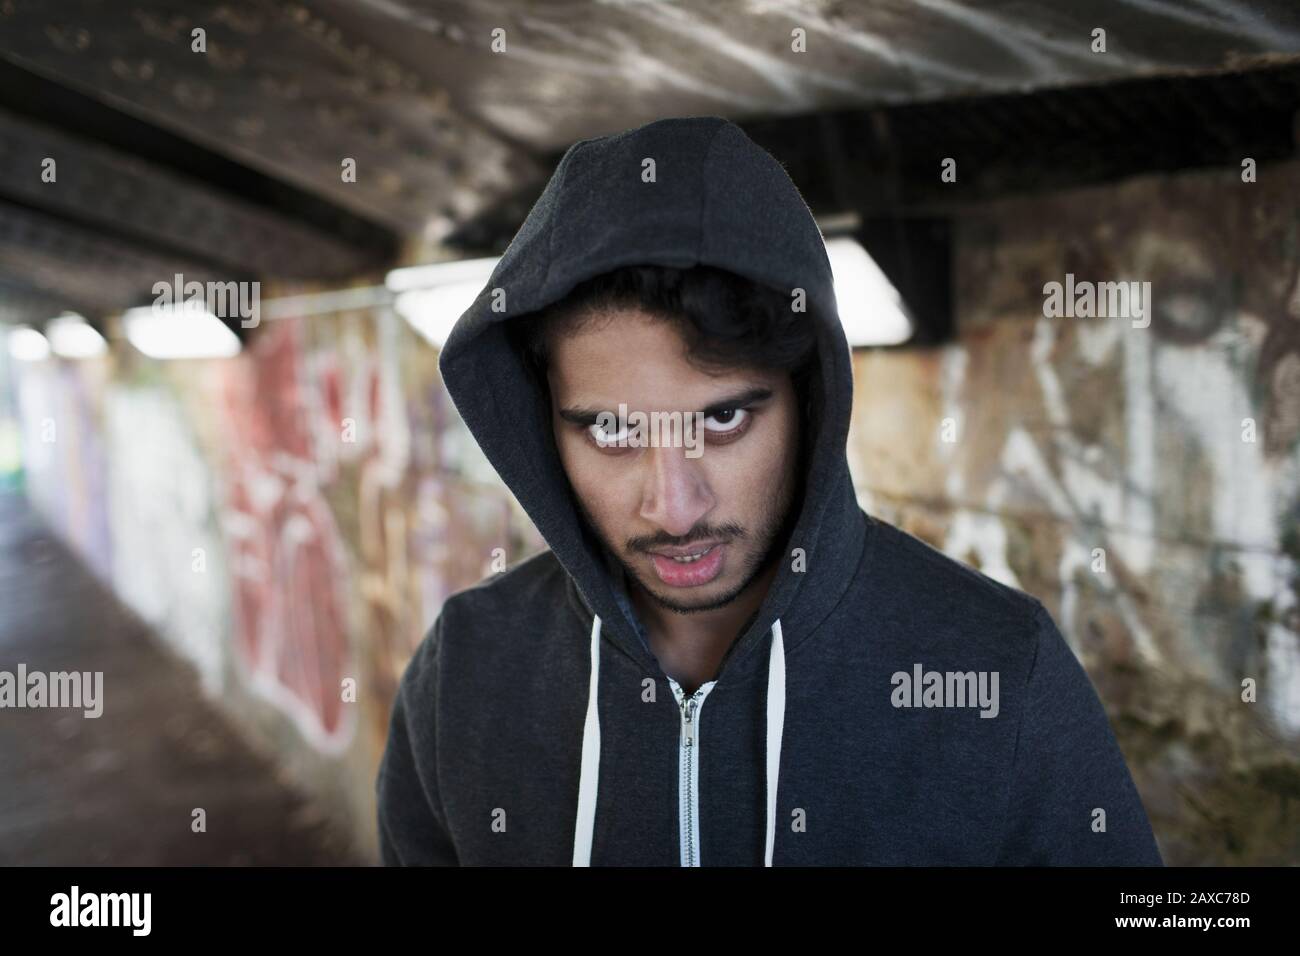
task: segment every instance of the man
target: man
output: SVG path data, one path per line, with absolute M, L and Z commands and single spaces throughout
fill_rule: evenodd
M 449 599 L 403 677 L 377 782 L 381 855 L 386 864 L 696 865 L 888 865 L 1161 864 L 1147 818 L 1094 690 L 1044 607 L 861 511 L 845 457 L 852 393 L 851 365 L 821 234 L 782 166 L 725 119 L 671 119 L 572 146 L 473 306 L 461 317 L 439 360 L 444 380 L 468 428 L 550 545 L 550 550 Z M 644 428 L 650 416 L 674 427 Z

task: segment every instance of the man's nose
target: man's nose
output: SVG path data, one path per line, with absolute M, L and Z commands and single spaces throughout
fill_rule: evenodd
M 685 535 L 713 509 L 715 502 L 699 460 L 687 457 L 685 448 L 667 447 L 651 447 L 646 449 L 644 459 L 646 470 L 640 517 L 657 525 L 669 534 L 676 536 Z

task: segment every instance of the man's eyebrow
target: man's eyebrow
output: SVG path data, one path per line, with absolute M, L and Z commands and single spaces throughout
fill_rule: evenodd
M 740 408 L 770 399 L 774 393 L 771 388 L 759 386 L 750 388 L 720 401 L 711 404 L 701 411 L 705 417 L 710 417 L 728 409 Z
M 759 386 L 752 387 L 712 403 L 701 411 L 705 417 L 710 417 L 726 410 L 743 407 L 770 399 L 773 393 L 771 388 Z M 597 423 L 601 414 L 614 413 L 614 409 L 598 409 L 587 407 L 574 406 L 561 409 L 558 413 L 562 419 L 576 425 L 589 427 Z

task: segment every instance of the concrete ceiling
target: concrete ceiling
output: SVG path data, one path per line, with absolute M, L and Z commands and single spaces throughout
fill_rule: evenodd
M 720 114 L 747 123 L 1155 77 L 1247 70 L 1300 60 L 1300 4 L 1293 0 L 1102 0 L 1086 3 L 1037 0 L 750 0 L 746 2 L 526 2 L 522 0 L 88 0 L 0 0 L 0 297 L 9 303 L 56 298 L 89 310 L 120 307 L 138 298 L 142 281 L 179 272 L 337 279 L 380 266 L 402 242 L 438 241 L 475 220 L 516 211 L 544 182 L 559 152 L 572 142 L 669 115 Z M 58 185 L 39 180 L 44 156 L 59 156 Z M 1092 52 L 1092 30 L 1105 28 L 1107 52 Z M 807 53 L 790 50 L 795 29 L 805 30 Z M 206 30 L 206 53 L 191 50 L 195 28 Z M 356 182 L 344 182 L 340 163 L 356 160 Z M 493 30 L 504 30 L 505 51 L 492 52 Z

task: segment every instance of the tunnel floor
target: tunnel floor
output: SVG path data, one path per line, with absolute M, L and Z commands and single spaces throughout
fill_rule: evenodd
M 22 496 L 0 491 L 0 670 L 16 675 L 21 662 L 28 672 L 102 671 L 105 705 L 99 718 L 86 718 L 81 709 L 0 707 L 0 865 L 342 865 L 362 863 L 320 810 L 286 783 L 271 760 L 254 751 L 201 693 L 196 672 L 166 649 L 42 523 Z M 195 807 L 206 812 L 206 833 L 192 831 Z

